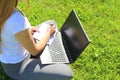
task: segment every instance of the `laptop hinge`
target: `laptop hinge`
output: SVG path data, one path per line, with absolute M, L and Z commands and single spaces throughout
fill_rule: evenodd
M 62 38 L 63 44 L 67 55 L 70 63 L 73 63 L 72 57 L 70 55 L 69 49 L 68 49 L 65 41 L 63 37 Z

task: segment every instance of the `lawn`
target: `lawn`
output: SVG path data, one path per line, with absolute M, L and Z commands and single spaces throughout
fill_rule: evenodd
M 81 21 L 83 26 L 91 41 L 91 42 L 80 56 L 75 63 L 71 64 L 70 65 L 74 72 L 74 78 L 71 80 L 120 80 L 120 0 L 30 0 L 30 6 L 29 10 L 25 11 L 24 12 L 28 18 L 32 26 L 33 24 L 34 26 L 46 20 L 51 20 L 51 19 L 55 20 L 58 24 L 59 28 L 59 30 L 68 16 L 71 10 L 74 9 L 78 15 L 78 16 Z M 5 78 L 4 74 L 2 71 L 1 66 L 0 68 L 0 80 L 10 80 L 12 79 Z M 20 3 L 19 6 L 21 10 L 25 10 L 26 3 Z

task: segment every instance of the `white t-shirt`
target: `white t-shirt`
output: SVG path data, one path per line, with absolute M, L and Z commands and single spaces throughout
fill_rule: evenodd
M 9 17 L 3 26 L 1 32 L 1 37 L 2 41 L 0 46 L 1 50 L 0 57 L 0 61 L 4 63 L 14 63 L 12 64 L 20 62 L 26 58 L 29 54 L 27 50 L 21 45 L 17 39 L 16 40 L 15 34 L 19 32 L 27 29 L 31 27 L 31 26 L 28 20 L 20 11 L 16 10 L 14 10 L 13 14 Z

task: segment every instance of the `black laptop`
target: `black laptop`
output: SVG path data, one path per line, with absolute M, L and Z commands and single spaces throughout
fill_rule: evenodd
M 46 45 L 46 46 L 41 55 L 40 56 L 41 62 L 44 64 L 59 63 L 72 63 L 76 61 L 76 60 L 87 46 L 90 42 L 90 41 L 80 21 L 77 15 L 74 10 L 72 10 L 65 22 L 61 28 L 56 34 L 55 38 L 51 44 L 50 45 Z
M 66 52 L 69 57 L 70 62 L 74 62 L 84 50 L 90 42 L 90 41 L 81 23 L 75 11 L 73 10 L 72 10 L 64 24 L 60 30 L 61 34 L 62 34 L 62 38 L 64 39 L 62 39 L 64 43 L 63 44 L 65 48 Z

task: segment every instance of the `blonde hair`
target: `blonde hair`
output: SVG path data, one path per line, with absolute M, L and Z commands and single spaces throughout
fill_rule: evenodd
M 5 22 L 12 13 L 16 6 L 17 6 L 18 0 L 0 0 L 0 31 L 1 29 L 1 28 Z
M 10 17 L 17 5 L 19 0 L 0 0 L 0 34 L 1 34 L 1 30 L 6 20 Z M 28 4 L 28 8 L 29 6 L 29 0 L 27 0 Z M 0 44 L 1 42 L 1 36 L 0 37 Z M 1 51 L 1 50 L 0 49 L 0 51 Z

